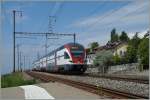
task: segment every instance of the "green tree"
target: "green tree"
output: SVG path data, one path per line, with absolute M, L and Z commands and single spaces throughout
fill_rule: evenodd
M 106 73 L 108 69 L 109 66 L 112 65 L 113 60 L 112 62 L 113 55 L 111 51 L 102 51 L 97 53 L 95 58 L 93 62 L 95 66 L 99 66 L 99 72 L 102 71 L 100 72 Z
M 90 48 L 86 48 L 86 53 L 89 54 L 90 52 Z
M 114 57 L 113 55 L 113 61 L 115 65 L 121 64 L 121 59 L 117 53 Z
M 141 40 L 138 36 L 138 33 L 136 33 L 131 40 L 130 42 L 129 40 L 129 45 L 131 45 L 136 49 L 138 49 L 138 46 Z
M 137 50 L 131 45 L 130 44 L 127 48 L 126 58 L 128 63 L 133 63 L 137 62 L 137 52 L 136 54 Z
M 119 38 L 121 40 L 119 41 L 128 42 L 129 38 L 126 32 L 124 31 L 123 30 Z
M 127 59 L 129 63 L 133 63 L 137 62 L 138 58 L 137 54 L 138 48 L 138 46 L 141 40 L 140 39 L 138 36 L 138 33 L 136 33 L 130 41 L 129 41 L 127 50 L 126 59 Z
M 112 29 L 111 34 L 111 42 L 115 42 L 118 41 L 118 34 L 116 33 L 116 29 L 114 29 L 116 28 Z
M 140 64 L 143 65 L 139 67 L 142 67 L 145 69 L 148 69 L 149 67 L 149 39 L 147 38 L 143 38 L 141 42 L 138 47 L 138 53 L 140 60 Z
M 99 46 L 98 42 L 93 42 L 90 44 L 90 48 L 92 52 L 93 50 L 93 49 Z

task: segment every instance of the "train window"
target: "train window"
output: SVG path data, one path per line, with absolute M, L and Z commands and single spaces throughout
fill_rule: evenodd
M 67 52 L 64 52 L 64 59 L 69 59 L 69 54 L 68 56 Z
M 83 55 L 83 51 L 75 50 L 77 51 L 73 50 L 71 52 L 74 57 L 79 57 Z
M 76 57 L 80 57 L 84 54 L 82 53 L 73 53 L 73 56 Z

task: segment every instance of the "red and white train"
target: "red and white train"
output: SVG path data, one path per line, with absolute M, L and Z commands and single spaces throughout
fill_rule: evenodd
M 85 72 L 87 68 L 86 63 L 86 52 L 84 48 L 81 44 L 75 43 L 69 43 L 67 44 L 66 44 L 51 52 L 45 56 L 41 58 L 34 62 L 34 69 L 32 70 L 45 71 L 50 72 L 54 72 L 71 73 L 80 73 L 80 74 Z

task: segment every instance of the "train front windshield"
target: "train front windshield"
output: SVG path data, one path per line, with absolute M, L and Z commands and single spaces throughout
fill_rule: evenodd
M 84 48 L 80 46 L 75 46 L 77 47 L 72 47 L 71 50 L 71 54 L 75 57 L 80 57 L 84 55 Z
M 83 51 L 72 51 L 72 55 L 75 57 L 79 57 L 83 56 Z

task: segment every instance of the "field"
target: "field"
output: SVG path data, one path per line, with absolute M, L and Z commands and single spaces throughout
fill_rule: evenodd
M 23 77 L 22 73 L 21 72 L 18 72 L 9 74 L 5 75 L 2 75 L 1 78 L 1 88 L 11 87 L 25 85 L 29 85 L 37 83 L 36 82 L 36 80 L 35 79 L 29 80 L 25 80 Z

